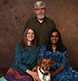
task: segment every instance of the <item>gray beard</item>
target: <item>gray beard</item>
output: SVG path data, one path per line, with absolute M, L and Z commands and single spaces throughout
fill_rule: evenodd
M 44 15 L 40 16 L 38 14 L 37 18 L 40 19 L 44 19 L 45 16 Z

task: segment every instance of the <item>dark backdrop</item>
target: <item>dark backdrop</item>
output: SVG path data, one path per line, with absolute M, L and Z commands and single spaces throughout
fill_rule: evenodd
M 24 27 L 26 21 L 33 16 L 34 16 L 33 9 L 34 2 L 38 0 L 0 0 L 0 68 L 5 68 L 10 67 L 10 65 L 14 62 L 14 58 L 15 54 L 16 44 L 21 40 L 22 34 Z M 69 55 L 68 59 L 69 57 L 69 64 L 74 68 L 78 68 L 78 0 L 43 0 L 47 5 L 47 14 L 46 14 L 47 16 L 55 21 L 57 27 L 61 33 L 63 40 L 64 43 L 68 50 Z

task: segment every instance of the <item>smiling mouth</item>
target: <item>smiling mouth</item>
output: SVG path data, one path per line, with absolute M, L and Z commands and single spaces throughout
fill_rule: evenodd
M 45 73 L 49 73 L 49 68 L 43 67 L 45 68 L 42 68 L 44 72 Z
M 49 71 L 48 70 L 44 70 L 44 73 L 49 73 Z
M 48 75 L 49 71 L 50 70 L 45 69 L 45 70 L 39 68 L 40 72 L 44 75 Z

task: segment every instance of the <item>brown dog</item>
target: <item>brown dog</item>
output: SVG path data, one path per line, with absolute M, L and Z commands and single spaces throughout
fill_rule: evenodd
M 52 65 L 52 64 L 56 64 L 56 62 L 54 60 L 50 59 L 46 59 L 42 58 L 44 59 L 40 59 L 38 64 L 37 69 L 38 74 L 41 81 L 52 81 L 51 78 L 50 70 Z

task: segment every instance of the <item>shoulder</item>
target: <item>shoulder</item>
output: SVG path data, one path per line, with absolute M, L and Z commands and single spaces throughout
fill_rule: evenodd
M 19 42 L 16 46 L 16 48 L 22 48 L 21 44 Z
M 17 46 L 21 46 L 20 42 L 19 44 L 18 42 Z
M 55 23 L 53 20 L 47 17 L 46 16 L 46 20 L 52 23 Z
M 16 47 L 20 47 L 20 43 L 19 42 L 16 46 Z
M 28 18 L 27 22 L 32 22 L 37 18 L 33 17 L 29 19 Z
M 40 49 L 40 51 L 45 51 L 47 46 L 45 45 L 43 45 Z
M 64 51 L 63 53 L 63 51 L 59 51 L 58 53 L 63 56 L 68 56 L 68 51 Z
M 68 57 L 68 51 L 64 51 L 64 55 L 67 55 Z
M 64 55 L 68 54 L 68 51 L 65 51 L 61 53 L 65 54 Z
M 51 19 L 47 17 L 45 18 L 46 20 L 45 21 L 50 25 L 53 30 L 54 28 L 55 30 L 56 26 L 55 22 Z

